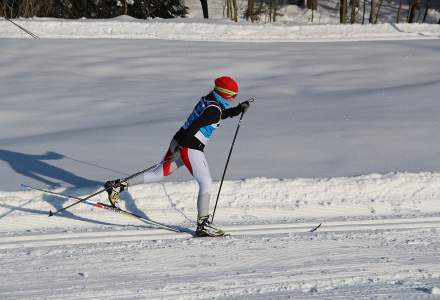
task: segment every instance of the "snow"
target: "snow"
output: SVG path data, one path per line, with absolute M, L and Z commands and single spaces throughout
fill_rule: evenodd
M 431 294 L 436 295 L 440 295 L 440 288 L 438 287 L 433 287 L 431 290 Z
M 138 40 L 58 40 L 2 39 L 0 62 L 3 71 L 0 75 L 1 100 L 0 157 L 0 190 L 17 190 L 21 183 L 77 188 L 97 185 L 110 178 L 117 178 L 152 165 L 162 158 L 172 136 L 181 125 L 198 99 L 212 88 L 213 77 L 229 73 L 240 81 L 240 102 L 254 95 L 257 99 L 243 120 L 226 179 L 254 178 L 335 177 L 394 172 L 440 172 L 438 154 L 440 150 L 438 113 L 440 109 L 437 95 L 440 87 L 438 62 L 439 40 L 394 41 L 351 43 L 226 43 Z M 207 156 L 215 181 L 220 179 L 237 120 L 226 120 L 207 149 Z M 187 170 L 180 170 L 170 180 L 188 180 Z
M 222 200 L 219 204 L 219 213 L 216 217 L 219 222 L 231 224 L 240 224 L 244 221 L 248 224 L 276 223 L 302 221 L 337 220 L 346 216 L 356 219 L 374 218 L 383 218 L 396 215 L 413 217 L 419 214 L 433 215 L 438 211 L 436 205 L 440 196 L 440 174 L 434 173 L 398 173 L 394 174 L 320 179 L 279 179 L 257 178 L 225 182 L 222 192 Z M 148 215 L 154 219 L 168 220 L 192 226 L 196 215 L 196 204 L 194 200 L 197 190 L 196 181 L 156 183 L 130 187 L 129 192 L 120 196 L 127 199 L 125 205 L 127 209 L 142 212 L 148 211 Z M 67 200 L 38 192 L 0 192 L 1 204 L 7 206 L 19 206 L 26 202 L 26 207 L 39 210 L 45 207 L 48 211 L 52 205 L 58 208 Z M 93 193 L 96 189 L 85 188 L 66 191 L 80 197 Z M 73 210 L 80 214 L 90 212 L 89 206 L 79 206 Z M 28 224 L 16 224 L 20 230 L 25 230 Z M 105 202 L 105 194 L 97 198 Z M 4 209 L 3 213 L 9 213 L 15 210 Z M 65 192 L 63 188 L 57 188 L 56 192 Z M 219 189 L 217 184 L 213 190 Z
M 260 42 L 299 42 L 345 41 L 353 41 L 376 40 L 380 39 L 389 40 L 430 38 L 439 39 L 440 31 L 438 24 L 389 24 L 363 25 L 359 24 L 349 25 L 326 24 L 318 25 L 255 24 L 246 22 L 240 23 L 235 23 L 231 21 L 215 19 L 206 21 L 202 19 L 140 20 L 125 16 L 113 19 L 103 20 L 65 20 L 46 18 L 39 18 L 20 20 L 15 22 L 40 37 L 57 39 L 62 38 L 74 39 L 81 38 L 149 39 L 199 41 Z M 31 38 L 25 32 L 21 31 L 10 22 L 0 19 L 0 38 Z
M 398 299 L 431 298 L 439 295 L 440 269 L 437 258 L 440 248 L 438 200 L 440 196 L 439 79 L 439 26 L 425 24 L 362 26 L 309 26 L 237 24 L 216 19 L 203 24 L 201 20 L 139 21 L 124 17 L 106 21 L 34 19 L 17 21 L 43 38 L 31 40 L 11 24 L 0 20 L 0 107 L 0 299 L 124 298 L 173 299 L 282 299 L 391 298 Z M 239 80 L 241 101 L 253 96 L 257 99 L 243 119 L 215 218 L 216 224 L 232 234 L 228 237 L 195 239 L 186 233 L 171 232 L 134 219 L 85 204 L 74 206 L 69 211 L 49 218 L 48 211 L 58 209 L 73 201 L 35 191 L 20 190 L 20 182 L 82 197 L 97 191 L 104 180 L 125 176 L 160 160 L 171 138 L 201 95 L 211 90 L 213 77 L 228 73 Z M 197 185 L 183 168 L 164 182 L 135 186 L 122 194 L 124 208 L 159 222 L 187 230 L 195 228 Z M 237 121 L 226 119 L 206 151 L 216 192 Z M 308 232 L 321 222 L 322 226 L 315 232 Z M 106 201 L 103 194 L 93 199 Z

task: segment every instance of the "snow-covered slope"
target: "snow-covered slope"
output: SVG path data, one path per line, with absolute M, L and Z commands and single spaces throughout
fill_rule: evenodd
M 254 95 L 257 99 L 244 119 L 228 171 L 228 179 L 254 178 L 334 177 L 376 173 L 440 171 L 440 153 L 438 113 L 440 105 L 437 99 L 440 87 L 439 58 L 440 43 L 435 40 L 387 42 L 293 44 L 289 43 L 223 43 L 138 40 L 55 40 L 1 39 L 0 72 L 1 105 L 0 150 L 0 190 L 18 190 L 20 183 L 44 184 L 50 187 L 63 186 L 73 188 L 97 185 L 105 180 L 143 169 L 161 159 L 173 135 L 187 117 L 198 98 L 212 89 L 212 80 L 223 73 L 237 77 L 241 90 L 239 102 Z M 214 179 L 220 179 L 237 120 L 230 119 L 225 121 L 206 151 Z M 179 170 L 170 180 L 189 180 L 186 170 Z
M 231 21 L 216 19 L 206 21 L 202 19 L 145 20 L 139 20 L 126 16 L 108 20 L 65 20 L 42 18 L 38 18 L 27 20 L 17 20 L 16 23 L 26 28 L 38 36 L 45 38 L 106 38 L 129 39 L 147 39 L 205 41 L 262 42 L 348 41 L 410 39 L 433 38 L 437 40 L 440 36 L 440 26 L 433 24 L 388 24 L 366 25 L 357 24 L 353 25 L 296 25 L 235 23 Z M 8 21 L 0 19 L 0 37 L 31 38 L 26 33 L 20 30 Z

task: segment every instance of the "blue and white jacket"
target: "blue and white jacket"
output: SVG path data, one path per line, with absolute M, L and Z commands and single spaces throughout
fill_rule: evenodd
M 233 117 L 239 115 L 242 111 L 240 106 L 228 109 L 230 102 L 226 100 L 213 91 L 209 94 L 201 98 L 184 124 L 175 135 L 174 138 L 181 146 L 203 151 L 206 144 L 208 143 L 214 132 L 219 126 L 222 120 L 228 117 Z

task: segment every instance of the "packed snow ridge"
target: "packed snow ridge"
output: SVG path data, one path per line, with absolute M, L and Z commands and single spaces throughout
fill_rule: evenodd
M 71 20 L 44 18 L 38 18 L 15 20 L 16 23 L 42 38 L 105 38 L 128 39 L 151 39 L 201 41 L 255 42 L 281 42 L 351 41 L 374 40 L 440 38 L 440 26 L 433 24 L 388 24 L 366 25 L 357 24 L 351 25 L 300 25 L 268 24 L 236 23 L 226 20 L 179 19 L 167 20 L 140 20 L 125 16 L 106 20 Z M 5 19 L 0 19 L 0 38 L 29 38 L 30 36 Z
M 375 174 L 355 177 L 326 178 L 316 179 L 280 179 L 256 178 L 232 181 L 227 181 L 223 187 L 219 208 L 223 222 L 232 223 L 239 220 L 250 222 L 245 215 L 252 216 L 254 221 L 274 222 L 285 221 L 293 218 L 323 218 L 383 216 L 435 213 L 440 192 L 440 173 L 392 173 L 384 175 Z M 126 207 L 134 206 L 138 209 L 163 219 L 167 211 L 174 211 L 172 221 L 176 223 L 185 222 L 195 216 L 197 185 L 196 181 L 146 184 L 130 187 L 128 192 L 121 193 L 121 198 L 126 199 Z M 48 209 L 52 203 L 61 204 L 60 199 L 56 200 L 57 196 L 50 196 L 34 191 L 24 191 L 20 192 L 0 192 L 1 213 L 6 213 L 10 205 L 19 207 L 25 202 L 28 209 Z M 55 192 L 65 192 L 81 197 L 96 191 L 93 189 L 71 189 L 57 188 Z M 90 212 L 90 206 L 76 207 L 76 213 Z M 106 201 L 105 195 L 101 195 L 101 201 Z M 177 209 L 181 214 L 174 214 Z M 185 219 L 181 217 L 189 213 Z M 218 183 L 214 189 L 218 189 Z

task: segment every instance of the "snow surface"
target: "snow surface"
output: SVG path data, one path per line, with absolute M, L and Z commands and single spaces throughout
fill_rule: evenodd
M 395 172 L 440 172 L 439 100 L 440 79 L 439 59 L 440 41 L 434 40 L 337 43 L 224 43 L 140 40 L 58 40 L 0 39 L 0 81 L 1 97 L 0 156 L 0 190 L 18 190 L 20 183 L 43 184 L 50 187 L 64 186 L 71 188 L 97 185 L 105 180 L 146 168 L 162 158 L 174 133 L 182 124 L 198 99 L 212 88 L 212 80 L 223 73 L 237 77 L 241 90 L 239 101 L 255 96 L 257 100 L 243 120 L 228 172 L 228 179 L 260 177 L 277 178 L 310 177 L 333 177 Z M 225 121 L 206 151 L 214 179 L 220 179 L 237 121 L 229 119 Z M 171 180 L 189 180 L 186 170 L 179 171 Z
M 78 205 L 66 213 L 48 219 L 47 210 L 62 207 L 63 199 L 32 191 L 0 193 L 0 257 L 2 264 L 0 271 L 0 297 L 4 299 L 15 298 L 50 299 L 96 297 L 102 298 L 195 299 L 230 299 L 375 298 L 385 296 L 397 299 L 427 298 L 438 293 L 440 281 L 440 266 L 436 258 L 440 249 L 438 201 L 440 188 L 440 174 L 404 174 L 374 175 L 349 178 L 280 180 L 259 178 L 227 182 L 217 215 L 217 223 L 231 233 L 232 237 L 193 239 L 188 234 L 169 232 L 114 213 L 84 205 Z M 194 229 L 196 186 L 194 182 L 137 185 L 121 195 L 126 200 L 125 205 L 130 210 L 181 228 Z M 77 196 L 83 196 L 95 190 L 83 190 L 69 191 Z M 316 233 L 307 233 L 319 222 L 325 222 Z
M 32 40 L 0 20 L 0 108 L 0 299 L 62 299 L 66 298 L 139 299 L 310 299 L 362 298 L 427 299 L 437 297 L 440 284 L 439 250 L 440 146 L 439 127 L 440 41 L 420 35 L 405 34 L 398 37 L 413 40 L 346 42 L 276 43 L 279 26 L 263 26 L 261 34 L 250 43 L 243 39 L 252 27 L 216 22 L 210 23 L 214 32 L 223 26 L 238 26 L 229 43 L 219 41 L 227 36 L 206 33 L 205 38 L 218 43 L 185 41 L 198 39 L 186 36 L 174 41 L 158 39 L 174 39 L 173 28 L 192 26 L 190 22 L 135 22 L 123 19 L 103 22 L 38 20 L 20 22 L 46 39 Z M 231 237 L 195 239 L 186 233 L 169 232 L 131 218 L 86 205 L 78 205 L 65 213 L 48 218 L 47 211 L 57 209 L 73 201 L 32 191 L 19 191 L 19 183 L 27 183 L 82 197 L 96 191 L 102 182 L 142 169 L 161 159 L 172 135 L 185 119 L 199 97 L 211 90 L 213 77 L 228 73 L 240 80 L 240 101 L 255 95 L 257 99 L 243 120 L 216 215 L 216 224 L 231 233 Z M 195 229 L 197 187 L 183 168 L 165 182 L 131 187 L 121 195 L 128 210 L 184 230 Z M 217 189 L 237 120 L 225 120 L 206 152 Z M 129 40 L 128 30 L 152 25 L 158 33 L 156 39 L 140 34 L 145 39 Z M 97 28 L 119 27 L 121 31 L 114 36 L 125 39 L 96 39 Z M 414 32 L 438 35 L 436 27 L 407 26 Z M 327 27 L 315 26 L 311 29 L 322 42 Z M 307 232 L 319 223 L 324 223 L 315 233 Z M 346 26 L 344 30 L 360 32 L 354 27 Z M 113 31 L 98 36 L 112 37 Z M 194 26 L 202 34 L 203 25 Z M 343 33 L 334 38 L 344 40 Z M 104 194 L 95 199 L 105 201 Z M 296 40 L 286 36 L 283 41 Z
M 122 16 L 114 19 L 100 20 L 66 20 L 46 18 L 40 18 L 17 20 L 16 23 L 40 37 L 49 38 L 102 38 L 180 40 L 197 41 L 270 42 L 339 41 L 343 40 L 348 41 L 376 40 L 380 39 L 389 40 L 401 39 L 440 38 L 440 27 L 436 24 L 388 24 L 366 25 L 357 24 L 351 25 L 301 25 L 267 24 L 235 23 L 231 21 L 215 19 L 206 21 L 202 19 L 140 20 L 126 16 Z M 0 19 L 0 38 L 32 38 L 8 21 Z

